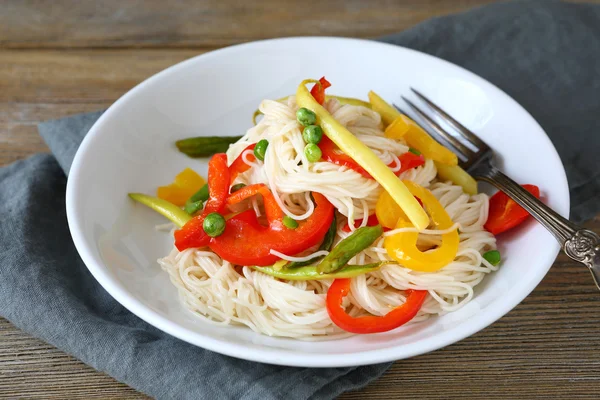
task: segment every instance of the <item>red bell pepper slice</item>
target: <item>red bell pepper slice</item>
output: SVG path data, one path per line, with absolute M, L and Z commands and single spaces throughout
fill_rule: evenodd
M 422 306 L 428 292 L 423 290 L 407 290 L 408 297 L 405 303 L 395 308 L 383 316 L 371 316 L 353 317 L 348 315 L 342 305 L 343 298 L 349 293 L 351 284 L 351 279 L 336 279 L 328 290 L 326 301 L 327 310 L 331 320 L 339 327 L 348 332 L 362 334 L 385 332 L 396 328 L 408 322 L 415 317 Z
M 334 143 L 327 136 L 323 136 L 319 146 L 321 150 L 323 159 L 337 165 L 344 166 L 357 172 L 368 179 L 373 179 L 371 175 L 353 159 L 340 151 Z M 401 164 L 401 169 L 395 172 L 397 176 L 410 169 L 415 168 L 424 164 L 426 159 L 421 155 L 416 155 L 410 152 L 406 152 L 399 157 Z M 394 166 L 393 162 L 392 164 L 388 165 L 390 168 Z
M 180 229 L 174 232 L 175 244 L 179 251 L 194 247 L 203 247 L 209 245 L 210 237 L 204 232 L 203 225 L 205 217 L 210 213 L 215 212 L 222 213 L 225 209 L 227 197 L 229 193 L 229 188 L 230 174 L 227 165 L 227 157 L 225 153 L 218 153 L 211 158 L 208 168 L 208 176 L 209 198 L 204 206 L 203 212 L 189 221 Z
M 326 77 L 321 77 L 323 78 L 320 78 L 318 83 L 315 83 L 310 92 L 311 94 L 314 98 L 319 104 L 323 105 L 324 102 L 326 97 L 325 96 L 325 89 L 329 88 L 332 84 L 324 78 Z
M 423 155 L 418 155 L 408 152 L 398 156 L 401 163 L 401 167 L 400 170 L 395 172 L 397 176 L 406 171 L 420 166 L 425 164 L 425 160 Z
M 262 194 L 268 225 L 263 225 L 259 222 L 254 210 L 248 210 L 237 215 L 228 220 L 223 234 L 211 240 L 210 248 L 222 258 L 234 264 L 264 266 L 271 265 L 280 259 L 276 256 L 271 254 L 271 249 L 290 255 L 297 254 L 320 243 L 328 230 L 333 219 L 334 211 L 333 205 L 320 193 L 312 192 L 316 205 L 313 214 L 304 221 L 299 221 L 299 226 L 293 230 L 285 227 L 282 220 L 284 215 L 275 200 L 274 196 L 266 186 L 259 184 L 246 187 L 229 196 L 228 203 L 232 204 L 257 194 Z
M 375 226 L 379 224 L 379 222 L 376 215 L 374 214 L 373 214 L 368 217 L 367 224 L 367 226 Z M 362 219 L 356 219 L 358 220 L 354 220 L 354 227 L 357 228 L 362 224 Z M 349 226 L 347 222 L 342 229 L 342 230 L 346 232 L 350 232 L 351 231 Z
M 496 235 L 512 228 L 520 224 L 529 217 L 529 213 L 504 193 L 499 191 L 490 198 L 489 205 L 489 212 L 488 219 L 483 227 L 493 234 Z M 540 191 L 538 186 L 526 184 L 521 186 L 537 198 L 540 198 Z
M 230 186 L 239 174 L 245 172 L 251 168 L 243 159 L 243 153 L 247 150 L 253 150 L 256 145 L 256 143 L 250 145 L 245 148 L 229 167 L 230 177 L 230 182 L 229 180 Z M 255 161 L 255 156 L 252 154 L 246 158 L 250 161 Z

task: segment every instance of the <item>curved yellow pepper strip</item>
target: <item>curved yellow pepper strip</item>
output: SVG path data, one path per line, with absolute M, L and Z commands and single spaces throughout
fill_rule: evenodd
M 458 230 L 453 231 L 442 235 L 442 244 L 435 249 L 424 252 L 417 248 L 418 233 L 414 232 L 409 232 L 399 233 L 385 238 L 384 242 L 384 246 L 389 256 L 396 260 L 403 266 L 416 271 L 427 272 L 435 272 L 453 261 L 457 254 L 459 243 L 459 237 Z M 430 191 L 410 181 L 404 181 L 405 185 L 412 194 L 420 199 L 427 210 L 436 228 L 440 230 L 448 229 L 454 224 L 444 208 Z M 411 223 L 407 220 L 401 217 L 398 221 L 395 227 L 396 229 L 412 227 Z
M 429 223 L 429 217 L 403 183 L 397 177 L 388 166 L 383 163 L 374 152 L 358 139 L 342 125 L 332 117 L 330 113 L 314 99 L 305 85 L 311 80 L 304 80 L 298 87 L 296 95 L 297 105 L 311 110 L 317 115 L 317 122 L 321 127 L 323 131 L 343 152 L 354 160 L 362 167 L 383 187 L 406 214 L 413 225 L 420 230 L 425 229 Z
M 385 125 L 389 125 L 393 123 L 396 125 L 402 124 L 405 125 L 404 133 L 401 135 L 409 146 L 416 149 L 422 153 L 424 157 L 448 165 L 458 165 L 458 158 L 454 153 L 434 140 L 430 135 L 411 119 L 399 112 L 374 92 L 370 90 L 368 96 L 372 105 L 372 109 L 380 114 Z M 392 135 L 391 138 L 398 139 Z M 389 131 L 386 130 L 386 137 Z M 398 131 L 397 125 L 395 130 Z
M 370 103 L 359 99 L 347 97 L 338 96 L 330 95 L 326 95 L 326 100 L 333 98 L 337 99 L 341 104 L 346 104 L 356 106 L 362 106 L 371 109 L 372 107 Z M 258 124 L 257 123 L 256 118 L 263 113 L 258 109 L 253 113 L 252 120 L 254 125 Z M 291 96 L 286 96 L 275 101 L 282 102 L 286 100 Z

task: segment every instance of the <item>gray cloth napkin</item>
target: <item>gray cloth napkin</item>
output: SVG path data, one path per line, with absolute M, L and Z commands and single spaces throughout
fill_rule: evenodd
M 40 124 L 39 130 L 53 154 L 40 154 L 0 169 L 0 314 L 22 329 L 64 350 L 90 365 L 143 392 L 160 399 L 328 399 L 347 391 L 362 387 L 385 372 L 391 363 L 355 368 L 310 369 L 273 366 L 235 359 L 195 347 L 159 331 L 133 315 L 108 295 L 89 273 L 72 244 L 67 225 L 64 200 L 66 176 L 80 141 L 99 116 L 98 112 Z M 567 169 L 572 199 L 571 219 L 582 221 L 595 215 L 600 209 L 599 121 L 597 116 L 600 106 L 600 6 L 542 1 L 519 1 L 493 5 L 457 15 L 434 19 L 382 40 L 429 53 L 461 65 L 491 81 L 521 103 L 540 123 L 555 144 Z

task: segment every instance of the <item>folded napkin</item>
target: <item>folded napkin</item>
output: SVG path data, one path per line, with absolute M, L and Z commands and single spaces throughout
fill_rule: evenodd
M 152 327 L 129 312 L 112 298 L 93 278 L 79 257 L 70 238 L 64 205 L 66 176 L 79 143 L 102 112 L 97 112 L 40 124 L 39 130 L 53 154 L 40 154 L 0 169 L 0 305 L 0 314 L 22 329 L 77 357 L 90 365 L 143 392 L 160 399 L 327 399 L 365 385 L 385 372 L 391 363 L 363 367 L 316 369 L 274 366 L 239 360 L 198 348 L 174 338 Z M 520 1 L 493 5 L 457 15 L 430 20 L 409 30 L 382 40 L 426 52 L 459 64 L 493 82 L 523 105 L 540 123 L 555 144 L 566 167 L 572 196 L 571 218 L 578 221 L 594 216 L 600 209 L 599 120 L 596 115 L 600 105 L 600 6 L 541 1 Z

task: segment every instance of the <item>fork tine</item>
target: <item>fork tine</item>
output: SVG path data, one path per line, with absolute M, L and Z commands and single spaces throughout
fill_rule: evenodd
M 445 130 L 436 122 L 413 103 L 402 95 L 402 98 L 416 114 L 424 120 L 435 132 L 438 135 L 451 145 L 454 148 L 465 158 L 468 160 L 477 154 L 467 147 L 452 135 Z
M 411 87 L 411 91 L 413 92 L 425 103 L 439 116 L 452 126 L 455 129 L 466 139 L 472 143 L 480 150 L 485 150 L 489 147 L 480 138 L 438 106 L 417 90 Z

